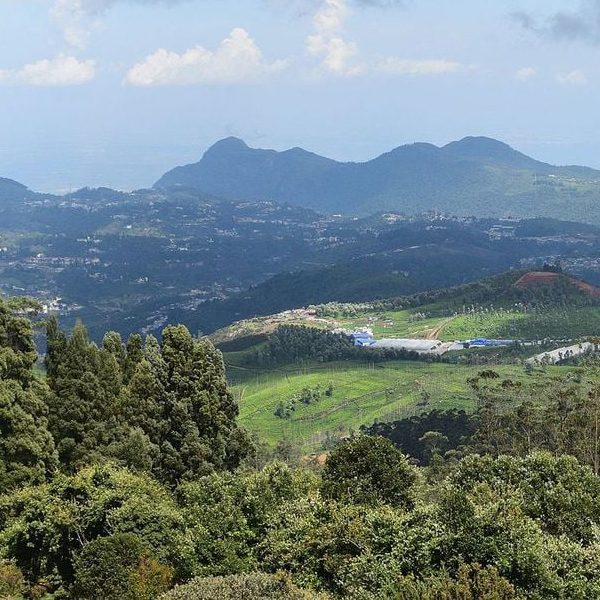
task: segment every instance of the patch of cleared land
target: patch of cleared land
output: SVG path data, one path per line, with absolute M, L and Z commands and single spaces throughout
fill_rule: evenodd
M 482 367 L 437 363 L 394 361 L 375 366 L 350 362 L 290 366 L 267 372 L 228 366 L 228 376 L 240 404 L 240 422 L 271 444 L 286 438 L 303 445 L 306 451 L 318 449 L 329 434 L 342 435 L 378 420 L 394 420 L 436 408 L 445 409 L 454 407 L 474 410 L 476 404 L 475 397 L 466 379 L 477 375 Z M 501 365 L 493 368 L 501 376 L 493 385 L 508 398 L 516 401 L 522 392 L 515 388 L 507 392 L 500 387 L 505 379 L 522 383 L 522 388 L 543 394 L 544 383 L 550 377 L 569 372 L 573 367 L 548 367 L 544 370 L 538 369 L 531 375 L 526 375 L 522 366 Z M 278 404 L 289 399 L 306 387 L 317 388 L 324 392 L 331 383 L 334 393 L 330 398 L 323 394 L 318 402 L 310 405 L 299 404 L 290 419 L 283 419 L 274 414 Z

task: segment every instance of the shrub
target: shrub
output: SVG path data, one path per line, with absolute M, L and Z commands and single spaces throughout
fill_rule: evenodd
M 162 565 L 148 555 L 145 545 L 138 536 L 128 533 L 123 533 L 97 539 L 86 545 L 75 559 L 75 596 L 81 600 L 94 600 L 100 598 L 104 600 L 149 600 L 168 589 L 172 578 L 172 570 Z
M 187 584 L 177 587 L 161 597 L 161 600 L 275 600 L 311 600 L 324 599 L 325 596 L 301 589 L 294 585 L 286 574 L 271 575 L 262 573 L 251 573 L 249 574 L 235 575 L 220 577 L 196 578 Z
M 23 592 L 25 585 L 24 577 L 20 569 L 12 563 L 8 562 L 2 562 L 0 565 L 0 598 L 4 600 L 15 600 L 22 597 L 21 594 Z
M 327 460 L 323 475 L 322 491 L 325 497 L 360 504 L 386 504 L 406 508 L 413 507 L 412 488 L 416 477 L 415 470 L 411 467 L 406 458 L 390 441 L 384 438 L 359 435 L 351 438 L 333 450 Z
M 500 576 L 495 568 L 491 567 L 482 568 L 479 564 L 461 566 L 456 580 L 444 573 L 430 577 L 421 581 L 417 581 L 412 577 L 403 578 L 398 585 L 397 600 L 516 600 L 518 597 L 514 588 L 506 579 Z

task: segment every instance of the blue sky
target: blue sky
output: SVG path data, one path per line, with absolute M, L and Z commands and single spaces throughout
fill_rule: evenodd
M 0 0 L 0 176 L 11 177 L 39 190 L 62 191 L 87 185 L 106 185 L 126 189 L 151 185 L 168 167 L 198 160 L 205 149 L 218 139 L 232 134 L 243 138 L 251 145 L 281 149 L 297 145 L 340 160 L 365 160 L 401 144 L 422 140 L 440 144 L 469 135 L 495 136 L 540 159 L 560 164 L 577 163 L 600 167 L 600 60 L 600 0 L 491 1 L 483 0 L 243 0 Z

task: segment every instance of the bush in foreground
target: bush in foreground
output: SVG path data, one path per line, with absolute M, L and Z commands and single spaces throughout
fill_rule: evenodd
M 294 585 L 286 575 L 282 574 L 273 575 L 261 573 L 251 573 L 221 577 L 196 578 L 186 585 L 179 586 L 162 596 L 160 600 L 264 600 L 325 600 L 326 596 L 303 590 Z
M 328 458 L 323 474 L 323 495 L 328 498 L 358 504 L 376 505 L 385 504 L 403 508 L 413 508 L 412 489 L 416 479 L 416 473 L 400 450 L 391 442 L 383 437 L 359 435 L 351 438 L 332 451 Z

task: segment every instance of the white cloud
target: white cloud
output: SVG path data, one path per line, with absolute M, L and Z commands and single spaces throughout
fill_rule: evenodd
M 83 48 L 86 46 L 90 32 L 91 25 L 87 21 L 88 15 L 92 14 L 92 8 L 86 0 L 56 0 L 50 10 L 50 15 L 52 19 L 63 31 L 63 35 L 66 42 L 70 45 L 79 48 Z M 105 7 L 100 2 L 96 8 L 95 12 L 101 12 Z
M 518 70 L 515 74 L 516 79 L 523 82 L 527 81 L 536 75 L 538 71 L 533 67 L 529 66 L 527 67 L 523 67 Z
M 412 60 L 391 56 L 377 62 L 363 60 L 359 60 L 359 51 L 356 44 L 345 39 L 344 32 L 346 22 L 350 15 L 349 0 L 322 0 L 321 6 L 313 18 L 314 33 L 306 37 L 306 48 L 309 54 L 321 58 L 320 67 L 324 70 L 340 76 L 353 76 L 371 71 L 399 75 L 433 75 L 455 73 L 463 71 L 467 68 L 460 62 L 444 59 L 432 59 Z M 400 0 L 353 0 L 358 4 L 377 6 L 403 5 Z
M 464 65 L 460 62 L 443 59 L 432 59 L 416 60 L 402 59 L 394 57 L 389 57 L 381 61 L 377 66 L 377 70 L 386 73 L 404 75 L 433 75 L 455 73 L 459 72 L 465 69 Z
M 578 69 L 565 73 L 557 73 L 556 79 L 560 84 L 565 85 L 586 85 L 588 81 L 586 74 L 582 71 Z
M 163 49 L 159 49 L 144 60 L 134 65 L 126 75 L 126 83 L 136 86 L 220 84 L 256 81 L 284 69 L 287 65 L 286 61 L 279 60 L 272 63 L 266 62 L 261 51 L 254 41 L 244 29 L 236 28 L 220 45 L 217 50 L 211 51 L 199 46 L 185 51 L 181 54 Z
M 325 0 L 321 7 L 314 17 L 313 22 L 315 28 L 318 33 L 325 36 L 332 36 L 341 32 L 350 13 L 346 0 Z
M 321 66 L 329 71 L 339 75 L 350 76 L 358 74 L 364 70 L 364 65 L 352 64 L 352 59 L 358 55 L 358 48 L 354 43 L 348 42 L 340 37 L 335 37 L 328 39 L 320 35 L 316 34 L 307 38 L 307 49 L 310 54 L 316 56 L 323 56 Z
M 314 33 L 308 36 L 306 40 L 306 47 L 309 54 L 321 58 L 321 66 L 326 70 L 342 76 L 353 76 L 364 70 L 364 66 L 353 61 L 358 55 L 358 49 L 355 44 L 344 39 L 343 32 L 345 22 L 350 13 L 346 0 L 325 0 L 313 19 Z
M 115 4 L 126 2 L 143 5 L 174 4 L 181 0 L 54 0 L 50 10 L 50 15 L 52 19 L 63 31 L 64 40 L 70 45 L 79 48 L 84 48 L 87 44 L 90 34 L 102 15 Z
M 71 56 L 60 55 L 55 58 L 41 60 L 25 65 L 21 69 L 0 71 L 0 83 L 19 85 L 46 86 L 64 86 L 79 85 L 91 81 L 95 76 L 95 63 L 91 60 L 85 60 L 81 61 Z

